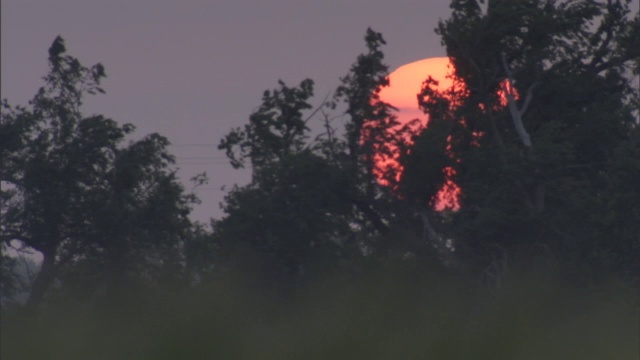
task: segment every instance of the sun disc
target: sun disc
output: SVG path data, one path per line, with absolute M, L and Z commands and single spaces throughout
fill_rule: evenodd
M 438 88 L 442 90 L 450 88 L 453 82 L 447 76 L 452 68 L 451 63 L 448 57 L 437 57 L 417 61 L 401 66 L 389 75 L 390 84 L 381 90 L 379 95 L 382 100 L 392 105 L 400 110 L 400 115 L 404 117 L 409 112 L 414 113 L 420 111 L 418 106 L 417 95 L 421 90 L 423 82 L 430 76 L 435 80 L 439 82 Z
M 381 90 L 379 94 L 381 100 L 390 104 L 398 109 L 397 116 L 400 123 L 405 124 L 414 119 L 420 119 L 423 126 L 427 126 L 428 116 L 420 110 L 418 102 L 418 95 L 421 91 L 424 81 L 430 77 L 438 82 L 438 90 L 444 91 L 453 86 L 453 80 L 447 76 L 454 70 L 449 57 L 438 57 L 420 60 L 401 66 L 389 75 L 389 85 Z M 455 171 L 450 167 L 443 169 L 447 177 L 447 182 L 435 197 L 433 204 L 434 208 L 439 211 L 447 209 L 459 209 L 458 198 L 460 194 L 460 188 L 452 181 Z M 388 181 L 383 178 L 384 169 L 396 168 L 397 172 L 396 180 L 400 180 L 402 169 L 397 158 L 381 154 L 377 154 L 374 158 L 379 170 L 375 172 L 379 177 L 380 184 L 389 185 Z

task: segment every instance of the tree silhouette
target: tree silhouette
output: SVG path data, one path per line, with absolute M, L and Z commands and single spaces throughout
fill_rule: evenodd
M 637 64 L 638 16 L 632 19 L 627 1 L 601 3 L 586 1 L 564 2 L 531 0 L 517 2 L 489 1 L 484 9 L 477 1 L 452 1 L 453 13 L 449 19 L 441 22 L 436 30 L 442 37 L 455 69 L 454 77 L 468 89 L 449 99 L 443 94 L 436 94 L 427 83 L 420 96 L 456 102 L 450 131 L 452 152 L 457 155 L 457 181 L 462 189 L 462 209 L 453 215 L 451 236 L 473 249 L 472 254 L 488 260 L 499 252 L 517 258 L 533 252 L 551 254 L 579 273 L 587 268 L 603 270 L 624 267 L 626 273 L 638 271 L 637 263 L 624 254 L 637 253 L 639 230 L 637 223 L 622 221 L 627 215 L 615 215 L 616 220 L 603 224 L 604 219 L 611 219 L 611 199 L 618 198 L 618 206 L 636 199 L 637 190 L 628 189 L 630 197 L 624 200 L 609 192 L 614 168 L 621 158 L 634 162 L 625 151 L 635 147 L 634 134 L 638 125 L 633 115 L 633 88 L 628 78 Z M 422 104 L 425 111 L 437 114 L 439 102 L 432 101 Z M 607 234 L 614 229 L 626 234 L 611 240 Z M 626 248 L 621 252 L 613 251 L 610 246 Z M 439 130 L 427 129 L 424 136 Z
M 49 50 L 49 72 L 44 78 L 45 84 L 26 107 L 13 107 L 3 100 L 0 134 L 2 138 L 0 176 L 3 187 L 1 238 L 4 243 L 18 240 L 41 253 L 43 260 L 26 304 L 31 310 L 41 303 L 54 279 L 83 278 L 95 287 L 96 283 L 106 282 L 111 290 L 125 283 L 125 274 L 141 275 L 155 267 L 179 267 L 181 242 L 190 226 L 188 215 L 193 197 L 184 193 L 171 167 L 174 158 L 167 152 L 168 140 L 160 135 L 152 134 L 127 146 L 122 146 L 123 139 L 135 129 L 132 125 L 121 125 L 100 115 L 85 117 L 80 110 L 85 94 L 104 93 L 99 83 L 106 75 L 101 63 L 88 68 L 67 53 L 63 38 L 57 36 Z M 74 271 L 77 266 L 82 272 Z

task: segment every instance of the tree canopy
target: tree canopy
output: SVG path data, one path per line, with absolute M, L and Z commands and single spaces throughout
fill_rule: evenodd
M 453 64 L 451 89 L 439 90 L 437 81 L 427 78 L 415 99 L 429 119 L 428 126 L 399 123 L 395 108 L 378 96 L 389 83 L 389 68 L 384 62 L 384 35 L 367 28 L 363 48 L 332 95 L 316 103 L 313 80 L 305 79 L 293 87 L 279 80 L 275 89 L 264 91 L 260 104 L 243 125 L 231 130 L 218 142 L 233 168 L 251 167 L 251 183 L 233 187 L 221 205 L 226 215 L 213 221 L 211 230 L 188 219 L 192 204 L 198 200 L 178 180 L 167 138 L 155 133 L 126 143 L 135 128 L 98 115 L 84 116 L 81 105 L 86 95 L 102 94 L 101 81 L 107 74 L 101 63 L 87 68 L 67 52 L 63 38 L 57 37 L 49 49 L 49 71 L 42 86 L 27 106 L 12 106 L 4 99 L 0 124 L 1 238 L 4 246 L 20 244 L 42 253 L 42 264 L 29 291 L 27 307 L 34 308 L 52 293 L 113 296 L 129 289 L 150 288 L 173 282 L 186 288 L 203 286 L 221 276 L 238 273 L 252 284 L 286 296 L 329 273 L 351 274 L 391 264 L 418 273 L 457 274 L 472 282 L 498 287 L 511 273 L 548 268 L 577 283 L 587 283 L 599 277 L 611 277 L 637 284 L 640 278 L 640 140 L 637 80 L 640 19 L 629 8 L 630 1 L 490 1 L 452 0 L 452 14 L 435 28 Z M 459 204 L 435 211 L 438 191 L 453 184 L 459 189 Z M 13 259 L 3 252 L 2 292 L 6 295 L 16 284 Z M 396 166 L 380 160 L 396 158 Z M 325 130 L 312 132 L 314 122 Z M 52 291 L 55 281 L 64 285 Z
M 43 78 L 45 83 L 26 107 L 13 107 L 4 100 L 0 125 L 1 149 L 0 180 L 2 184 L 2 207 L 1 240 L 6 244 L 16 241 L 41 253 L 44 260 L 30 290 L 26 306 L 32 308 L 40 304 L 56 278 L 73 287 L 89 287 L 95 292 L 95 283 L 101 283 L 111 292 L 126 285 L 130 277 L 155 281 L 171 272 L 177 277 L 183 261 L 180 251 L 192 225 L 188 217 L 194 197 L 185 193 L 172 167 L 175 158 L 167 152 L 168 140 L 161 135 L 152 134 L 123 146 L 124 138 L 135 130 L 131 124 L 120 125 L 100 115 L 85 116 L 80 112 L 85 94 L 104 93 L 99 83 L 107 75 L 101 63 L 87 68 L 75 58 L 67 54 L 64 40 L 57 36 L 49 50 L 49 74 Z
M 450 133 L 452 149 L 458 159 L 456 180 L 462 189 L 462 209 L 451 219 L 455 229 L 451 235 L 473 248 L 477 256 L 481 247 L 498 246 L 513 253 L 520 249 L 526 254 L 538 247 L 570 267 L 590 269 L 591 275 L 617 270 L 637 277 L 639 269 L 637 259 L 640 234 L 637 221 L 625 221 L 627 214 L 638 200 L 636 190 L 627 189 L 623 199 L 610 192 L 613 179 L 623 173 L 630 175 L 636 170 L 618 168 L 619 161 L 638 162 L 638 157 L 624 155 L 619 151 L 637 146 L 638 113 L 633 103 L 638 91 L 630 78 L 636 70 L 639 40 L 638 13 L 632 18 L 628 1 L 611 1 L 604 3 L 585 1 L 560 2 L 556 1 L 489 1 L 484 10 L 476 1 L 452 1 L 452 17 L 440 23 L 437 29 L 455 66 L 453 77 L 468 89 L 456 96 Z M 432 98 L 446 98 L 446 94 L 434 94 L 428 83 L 421 94 L 425 111 L 434 109 Z M 614 227 L 627 235 L 610 236 Z
M 292 118 L 270 116 L 270 126 L 280 130 L 297 120 L 299 139 L 296 151 L 286 153 L 300 161 L 321 162 L 326 166 L 322 193 L 331 195 L 338 206 L 302 198 L 284 206 L 296 212 L 263 208 L 254 216 L 267 219 L 266 225 L 279 223 L 270 217 L 286 214 L 285 219 L 312 234 L 325 216 L 335 215 L 347 230 L 336 244 L 355 244 L 360 257 L 380 259 L 410 254 L 430 263 L 439 262 L 496 285 L 510 268 L 517 271 L 538 267 L 540 258 L 579 281 L 586 281 L 600 273 L 638 280 L 640 236 L 637 207 L 638 199 L 637 169 L 638 120 L 637 91 L 631 79 L 637 73 L 638 15 L 632 16 L 628 1 L 594 2 L 590 1 L 451 1 L 452 15 L 436 27 L 453 65 L 453 88 L 439 91 L 435 80 L 427 78 L 417 98 L 421 108 L 430 118 L 427 128 L 399 124 L 393 106 L 382 101 L 377 93 L 390 82 L 381 47 L 386 43 L 381 34 L 369 29 L 365 36 L 366 52 L 360 55 L 336 90 L 333 103 L 312 111 L 309 90 L 303 104 L 291 97 L 286 107 L 322 114 L 327 132 L 314 140 L 303 134 L 304 114 L 290 111 Z M 285 153 L 277 149 L 291 141 L 264 141 L 254 124 L 262 113 L 285 115 L 281 103 L 277 111 L 267 91 L 259 111 L 251 117 L 245 132 L 232 131 L 219 145 L 222 150 L 235 143 L 253 149 L 243 154 L 252 157 L 254 180 L 247 188 L 234 189 L 227 203 L 228 216 L 219 223 L 222 230 L 245 208 L 255 211 L 256 207 L 239 203 L 240 194 L 269 194 L 279 202 L 298 190 L 298 182 L 287 185 L 284 193 L 271 192 L 289 176 L 279 171 L 283 165 L 299 176 L 308 176 L 304 166 L 296 170 L 283 155 L 266 168 L 260 156 Z M 437 192 L 452 181 L 461 190 L 459 209 L 434 210 Z M 386 167 L 375 156 L 399 158 L 400 166 Z M 234 242 L 245 243 L 251 236 L 227 234 Z M 283 92 L 304 93 L 306 79 L 297 92 L 280 84 Z M 337 118 L 344 122 L 343 136 L 333 125 Z M 330 115 L 337 109 L 345 109 L 341 116 Z M 234 153 L 227 151 L 233 165 L 236 160 Z M 319 231 L 326 240 L 335 236 Z M 284 244 L 298 241 L 279 238 Z M 303 192 L 314 194 L 315 186 Z

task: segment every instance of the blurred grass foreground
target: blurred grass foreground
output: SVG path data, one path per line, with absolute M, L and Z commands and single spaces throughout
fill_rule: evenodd
M 353 359 L 638 359 L 640 348 L 638 293 L 634 290 L 611 284 L 595 287 L 567 286 L 548 277 L 514 277 L 498 289 L 472 285 L 460 279 L 429 279 L 397 273 L 384 273 L 338 277 L 320 282 L 288 297 L 278 296 L 238 285 L 237 279 L 217 282 L 204 288 L 143 298 L 132 296 L 117 306 L 85 306 L 53 302 L 35 314 L 24 314 L 17 310 L 3 309 L 1 359 Z

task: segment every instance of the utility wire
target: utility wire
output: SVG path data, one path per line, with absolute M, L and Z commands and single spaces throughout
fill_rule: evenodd
M 209 146 L 213 147 L 217 147 L 217 145 L 216 144 L 208 143 L 191 143 L 193 144 L 185 143 L 181 143 L 183 144 L 177 143 L 179 144 L 171 144 L 168 146 L 181 147 L 205 147 L 203 146 L 209 147 Z

